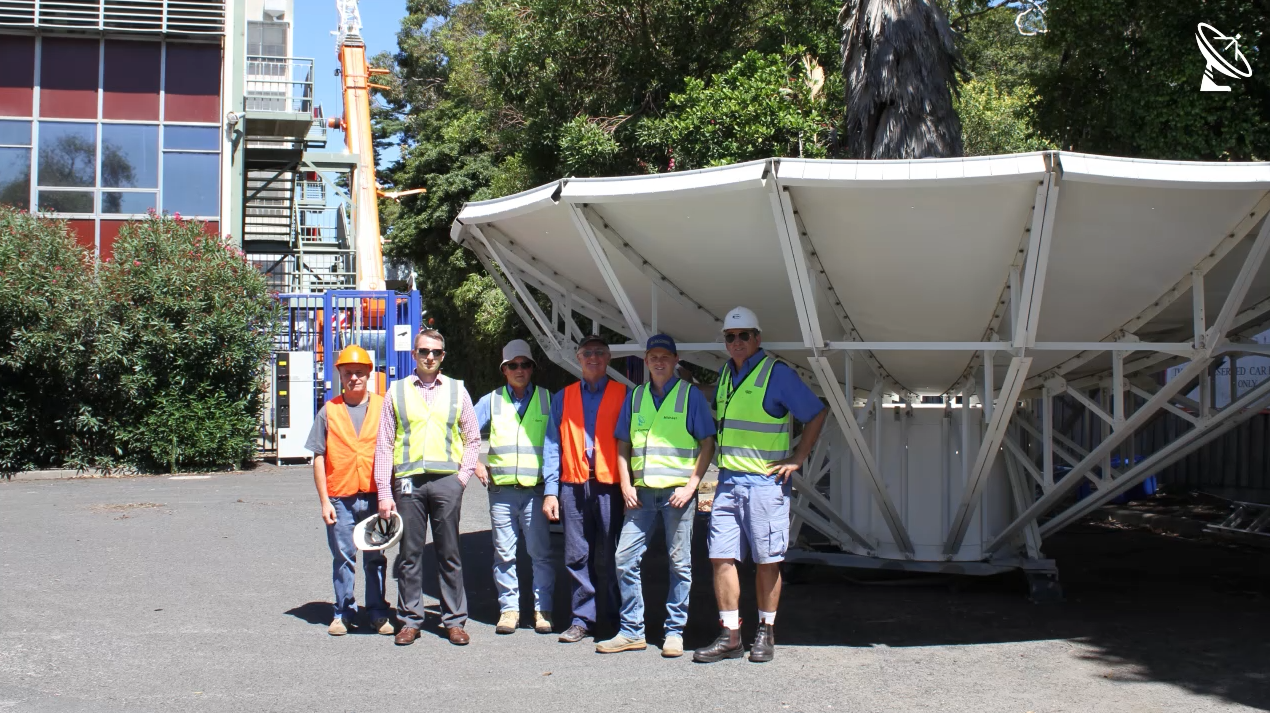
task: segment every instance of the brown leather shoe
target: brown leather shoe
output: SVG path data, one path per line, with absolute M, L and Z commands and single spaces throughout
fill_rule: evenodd
M 396 635 L 394 641 L 396 645 L 404 646 L 412 644 L 420 636 L 420 630 L 414 627 L 404 626 Z
M 471 641 L 469 636 L 462 627 L 448 627 L 447 632 L 449 642 L 454 645 L 466 645 Z

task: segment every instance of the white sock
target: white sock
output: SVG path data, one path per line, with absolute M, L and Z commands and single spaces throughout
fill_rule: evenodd
M 733 630 L 738 629 L 740 625 L 739 610 L 733 610 L 729 611 L 720 611 L 720 617 L 724 628 Z
M 774 625 L 774 623 L 776 612 L 770 612 L 759 610 L 759 621 L 763 624 Z

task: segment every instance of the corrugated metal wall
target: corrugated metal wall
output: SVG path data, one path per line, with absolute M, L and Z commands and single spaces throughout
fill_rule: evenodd
M 1261 413 L 1157 474 L 1158 485 L 1187 487 L 1233 499 L 1270 502 L 1270 413 Z M 1101 420 L 1086 411 L 1084 407 L 1066 398 L 1056 398 L 1054 402 L 1055 428 L 1086 449 L 1091 449 L 1102 440 Z M 1173 414 L 1161 413 L 1133 436 L 1132 455 L 1139 457 L 1148 456 L 1190 428 L 1189 424 Z M 1129 411 L 1142 405 L 1142 399 L 1130 397 L 1134 402 L 1126 407 Z M 1133 461 L 1126 444 L 1121 450 L 1126 461 Z

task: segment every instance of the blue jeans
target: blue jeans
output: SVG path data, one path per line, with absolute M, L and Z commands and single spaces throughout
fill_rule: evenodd
M 500 611 L 519 611 L 519 581 L 517 571 L 517 547 L 519 538 L 523 535 L 528 553 L 532 561 L 535 610 L 549 612 L 552 608 L 555 573 L 547 519 L 542 510 L 542 494 L 540 490 L 491 485 L 489 492 L 491 526 L 494 555 L 493 573 L 497 591 Z
M 616 555 L 616 561 L 621 593 L 621 634 L 636 639 L 645 637 L 644 608 L 641 574 L 641 560 L 647 548 L 648 537 L 656 525 L 659 515 L 663 523 L 669 558 L 669 586 L 666 607 L 665 635 L 681 635 L 687 622 L 691 581 L 691 558 L 692 534 L 696 508 L 696 497 L 680 509 L 673 507 L 668 503 L 676 488 L 653 489 L 640 487 L 636 489 L 640 500 L 640 508 L 626 510 Z
M 327 539 L 333 557 L 332 571 L 335 599 L 335 616 L 351 623 L 358 611 L 354 590 L 357 549 L 353 541 L 353 531 L 357 523 L 378 512 L 378 502 L 376 493 L 362 493 L 352 496 L 328 498 L 336 513 L 336 524 L 327 526 Z M 365 582 L 365 604 L 373 620 L 388 617 L 388 605 L 384 597 L 387 560 L 382 551 L 367 551 L 362 554 Z

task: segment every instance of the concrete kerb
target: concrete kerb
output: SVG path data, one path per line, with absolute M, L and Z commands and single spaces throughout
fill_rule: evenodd
M 118 470 L 109 471 L 96 469 L 50 469 L 15 472 L 0 472 L 0 483 L 76 479 L 116 479 L 164 477 L 216 476 L 247 473 L 263 475 L 292 471 L 297 468 L 303 468 L 307 473 L 311 466 L 307 464 L 292 466 L 288 465 L 278 466 L 271 463 L 257 462 L 250 470 L 223 471 L 199 473 L 142 473 L 134 471 Z

